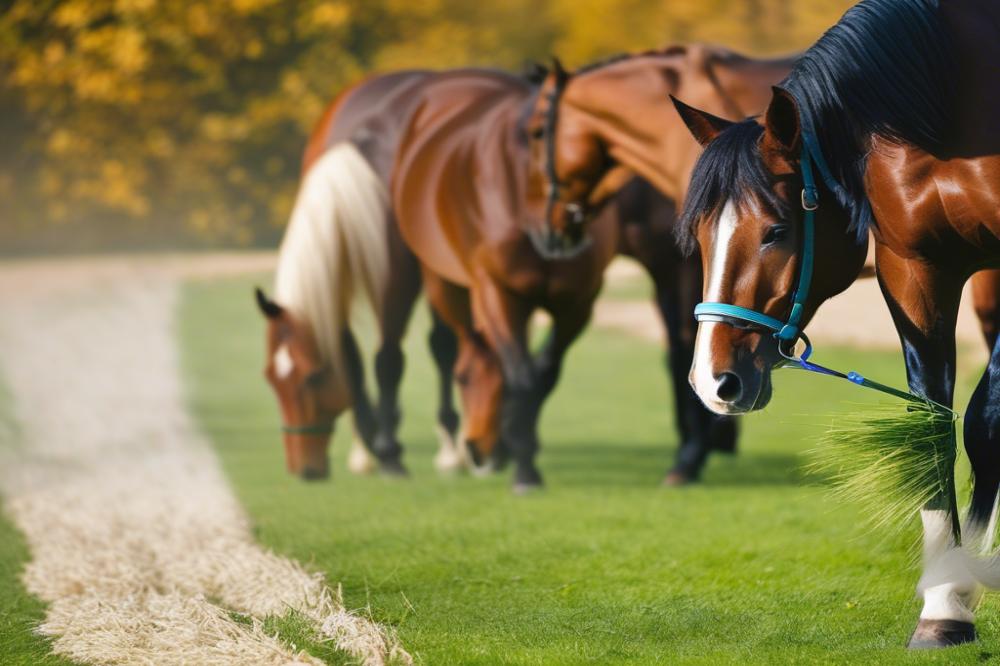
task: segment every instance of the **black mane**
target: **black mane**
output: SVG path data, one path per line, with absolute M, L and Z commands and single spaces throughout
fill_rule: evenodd
M 686 254 L 692 252 L 696 247 L 695 227 L 700 215 L 705 212 L 715 217 L 730 198 L 737 207 L 746 204 L 752 196 L 757 196 L 776 213 L 783 216 L 788 212 L 785 204 L 774 192 L 771 186 L 771 176 L 764 165 L 757 147 L 759 139 L 763 133 L 763 126 L 751 119 L 732 125 L 711 142 L 697 162 L 691 177 L 691 184 L 687 194 L 683 213 L 675 232 L 681 248 Z
M 874 221 L 864 187 L 869 137 L 873 134 L 913 144 L 937 156 L 946 156 L 951 142 L 955 77 L 954 58 L 937 0 L 864 0 L 853 7 L 804 54 L 781 86 L 796 98 L 803 129 L 815 133 L 836 182 L 833 187 L 835 198 L 851 215 L 851 228 L 863 238 Z M 741 193 L 748 186 L 766 201 L 772 199 L 769 177 L 758 155 L 753 161 L 748 153 L 758 153 L 739 142 L 755 147 L 758 137 L 743 122 L 725 131 L 707 147 L 696 168 L 677 233 L 682 246 L 693 247 L 693 227 L 702 214 L 717 212 L 728 193 Z

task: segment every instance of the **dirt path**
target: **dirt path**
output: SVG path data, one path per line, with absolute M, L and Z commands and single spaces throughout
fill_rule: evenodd
M 259 620 L 294 609 L 314 623 L 317 633 L 370 664 L 411 660 L 393 638 L 368 620 L 348 613 L 319 576 L 254 544 L 246 516 L 227 485 L 214 454 L 185 411 L 172 330 L 179 278 L 268 269 L 271 255 L 214 255 L 191 258 L 84 259 L 65 262 L 12 262 L 0 265 L 0 369 L 13 397 L 16 443 L 0 448 L 0 486 L 10 515 L 26 536 L 33 556 L 23 577 L 28 590 L 50 604 L 40 632 L 53 637 L 55 651 L 78 661 L 100 663 L 199 664 L 274 664 L 319 663 L 309 655 L 292 650 L 264 632 Z M 235 622 L 229 610 L 249 616 L 250 622 Z

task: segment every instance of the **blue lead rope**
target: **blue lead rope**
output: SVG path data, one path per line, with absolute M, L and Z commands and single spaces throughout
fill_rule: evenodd
M 780 352 L 787 362 L 785 367 L 796 368 L 824 375 L 845 379 L 857 385 L 913 402 L 926 403 L 956 417 L 954 410 L 929 399 L 870 380 L 855 372 L 844 373 L 809 361 L 813 349 L 808 337 L 802 332 L 801 323 L 812 280 L 815 248 L 815 212 L 819 204 L 819 194 L 813 170 L 814 161 L 824 180 L 833 191 L 838 186 L 824 159 L 815 136 L 810 132 L 804 132 L 801 159 L 803 184 L 801 203 L 804 212 L 802 252 L 797 285 L 792 298 L 792 305 L 786 321 L 737 305 L 714 302 L 702 302 L 695 307 L 694 314 L 698 321 L 715 321 L 743 327 L 755 327 L 770 330 L 778 341 Z M 799 356 L 794 355 L 794 344 L 801 339 L 806 346 Z M 781 347 L 787 345 L 788 353 Z

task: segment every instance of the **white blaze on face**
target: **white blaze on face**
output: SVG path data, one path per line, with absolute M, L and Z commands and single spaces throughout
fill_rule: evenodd
M 718 390 L 720 382 L 717 378 L 711 356 L 711 343 L 714 332 L 720 324 L 716 322 L 704 322 L 699 324 L 695 347 L 694 361 L 691 372 L 691 379 L 694 390 L 708 408 L 719 413 L 728 413 L 726 403 L 718 398 Z M 730 245 L 738 222 L 736 207 L 730 199 L 724 206 L 717 223 L 716 235 L 711 258 L 707 268 L 708 285 L 705 294 L 705 302 L 719 302 L 721 296 Z
M 289 376 L 294 369 L 294 362 L 290 353 L 286 345 L 281 345 L 274 354 L 273 363 L 275 375 L 279 378 L 285 378 Z

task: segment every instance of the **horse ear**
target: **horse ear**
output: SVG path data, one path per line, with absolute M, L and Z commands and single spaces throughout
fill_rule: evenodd
M 539 85 L 546 79 L 550 69 L 543 64 L 534 60 L 530 60 L 525 62 L 522 72 L 525 79 L 530 83 L 534 85 Z
M 555 77 L 557 86 L 560 87 L 564 85 L 569 78 L 569 73 L 563 66 L 558 57 L 552 55 L 551 59 L 552 65 L 551 70 Z
M 776 86 L 772 87 L 773 97 L 765 115 L 766 141 L 787 155 L 797 156 L 801 148 L 801 122 L 797 103 L 795 99 L 789 92 L 782 88 Z
M 269 319 L 273 319 L 279 316 L 283 313 L 283 308 L 279 305 L 270 299 L 260 287 L 256 287 L 255 290 L 256 301 L 259 308 L 265 317 Z
M 713 115 L 690 106 L 670 95 L 672 101 L 677 111 L 696 140 L 703 146 L 707 145 L 726 129 L 735 123 Z

